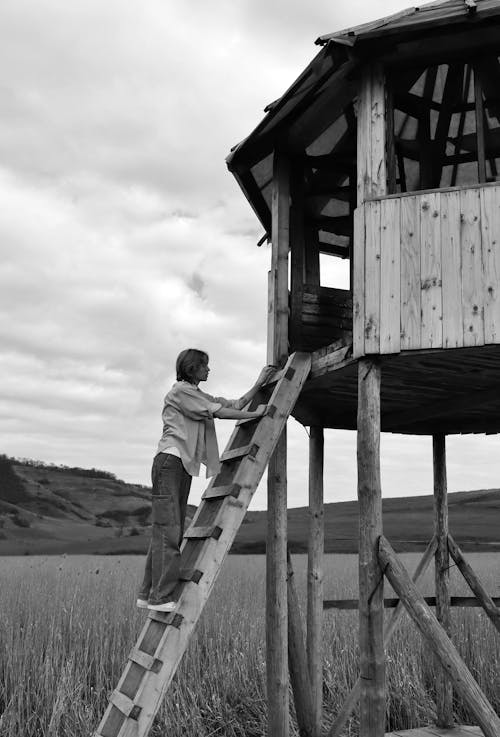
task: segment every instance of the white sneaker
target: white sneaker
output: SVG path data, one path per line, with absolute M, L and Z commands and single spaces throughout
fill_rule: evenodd
M 138 598 L 136 602 L 137 609 L 138 608 L 144 609 L 148 608 L 148 601 L 140 598 Z
M 148 604 L 148 609 L 156 611 L 165 612 L 169 612 L 174 611 L 178 603 L 174 601 L 171 601 L 158 604 Z

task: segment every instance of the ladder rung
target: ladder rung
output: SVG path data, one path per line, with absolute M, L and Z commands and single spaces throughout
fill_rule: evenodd
M 258 445 L 254 444 L 250 444 L 242 447 L 225 451 L 220 458 L 221 462 L 228 461 L 240 458 L 245 456 L 247 457 L 254 458 L 256 455 L 259 449 Z
M 127 696 L 119 691 L 115 690 L 110 697 L 110 702 L 122 713 L 129 718 L 137 720 L 141 711 L 141 707 L 136 704 Z
M 188 539 L 206 539 L 211 538 L 218 539 L 222 532 L 222 528 L 216 525 L 212 526 L 207 526 L 191 527 L 185 532 L 184 537 Z
M 164 612 L 149 610 L 148 618 L 155 621 L 178 628 L 180 627 L 184 617 L 180 614 L 172 612 Z
M 264 384 L 263 387 L 264 388 L 270 387 L 278 383 L 283 377 L 284 373 L 284 369 L 279 369 L 272 375 L 271 379 Z
M 201 579 L 203 575 L 202 571 L 194 568 L 189 569 L 181 569 L 179 574 L 179 578 L 181 581 L 192 582 L 197 584 Z
M 155 673 L 159 672 L 163 664 L 163 662 L 152 655 L 141 650 L 137 648 L 133 648 L 129 655 L 129 660 L 130 660 L 146 669 Z
M 244 425 L 250 423 L 256 423 L 260 421 L 266 415 L 260 415 L 256 417 L 242 419 L 237 422 L 236 425 L 239 426 Z M 267 404 L 260 404 L 256 409 L 258 410 L 262 410 L 267 407 Z
M 295 375 L 296 371 L 294 368 L 290 367 L 289 367 L 285 373 L 283 378 L 287 380 L 292 380 Z
M 216 487 L 210 487 L 206 490 L 202 496 L 202 499 L 215 499 L 224 497 L 229 496 L 237 497 L 241 490 L 241 485 L 235 483 Z

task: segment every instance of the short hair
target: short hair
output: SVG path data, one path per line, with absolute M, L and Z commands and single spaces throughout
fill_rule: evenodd
M 194 383 L 194 376 L 198 369 L 203 364 L 208 363 L 209 357 L 206 352 L 191 348 L 182 351 L 177 358 L 176 363 L 176 370 L 177 380 L 180 381 L 184 380 L 190 383 Z

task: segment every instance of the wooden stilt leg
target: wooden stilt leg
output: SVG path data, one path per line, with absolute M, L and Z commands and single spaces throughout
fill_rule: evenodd
M 301 737 L 313 737 L 314 733 L 311 686 L 309 679 L 307 664 L 307 659 L 302 622 L 298 598 L 295 587 L 293 569 L 290 554 L 287 559 L 288 605 L 288 638 L 289 668 L 298 726 Z
M 357 431 L 358 492 L 360 521 L 359 534 L 359 628 L 361 689 L 360 698 L 360 737 L 383 737 L 385 729 L 385 664 L 384 641 L 383 574 L 378 561 L 377 550 L 378 539 L 382 533 L 382 510 L 380 476 L 380 389 L 381 377 L 380 366 L 375 360 L 361 359 L 358 366 L 358 408 Z
M 313 737 L 319 737 L 321 733 L 323 680 L 323 648 L 322 631 L 323 609 L 323 572 L 324 538 L 323 481 L 324 453 L 324 436 L 323 427 L 313 426 L 310 430 L 309 456 L 309 526 L 308 564 L 307 593 L 307 644 L 308 666 L 312 695 L 314 719 Z
M 288 737 L 289 731 L 288 667 L 287 648 L 287 584 L 286 553 L 287 515 L 286 477 L 286 428 L 279 440 L 268 468 L 268 517 L 266 592 L 267 597 L 266 616 L 268 727 L 268 737 Z
M 287 610 L 287 492 L 286 469 L 287 452 L 285 427 L 269 463 L 268 474 L 268 524 L 266 570 L 266 630 L 267 666 L 268 736 L 273 737 L 289 737 Z M 269 336 L 268 357 L 277 365 L 282 366 L 288 354 L 288 270 L 290 207 L 290 163 L 285 154 L 275 151 L 273 165 L 272 212 L 272 260 L 269 317 L 272 330 Z
M 449 637 L 451 632 L 450 613 L 450 601 L 448 585 L 449 581 L 449 558 L 447 538 L 448 534 L 448 513 L 445 436 L 440 434 L 433 436 L 434 505 L 435 511 L 435 534 L 438 544 L 435 559 L 436 617 Z M 453 694 L 452 685 L 448 676 L 438 663 L 438 671 L 436 681 L 436 698 L 437 726 L 442 728 L 453 727 Z

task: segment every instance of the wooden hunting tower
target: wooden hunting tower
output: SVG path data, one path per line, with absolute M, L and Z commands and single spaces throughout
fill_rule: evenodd
M 360 737 L 383 737 L 385 728 L 385 649 L 404 608 L 427 640 L 442 667 L 436 689 L 437 728 L 412 731 L 412 736 L 439 735 L 500 737 L 500 721 L 449 639 L 448 569 L 451 555 L 475 595 L 460 602 L 481 606 L 500 632 L 500 612 L 448 532 L 445 436 L 454 433 L 499 433 L 500 423 L 500 0 L 450 0 L 407 10 L 389 18 L 318 39 L 321 51 L 282 97 L 268 107 L 265 119 L 231 154 L 227 162 L 273 244 L 269 288 L 268 361 L 282 366 L 249 405 L 267 404 L 266 413 L 237 424 L 182 543 L 174 611 L 149 613 L 94 737 L 146 737 L 268 462 L 267 643 L 268 737 L 289 737 L 288 683 L 290 674 L 301 737 L 320 737 L 322 698 L 323 428 L 358 430 L 359 559 L 359 602 L 360 677 L 327 735 L 340 737 L 347 720 L 360 699 Z M 411 581 L 382 532 L 379 431 L 433 435 L 435 532 Z M 310 429 L 308 593 L 306 647 L 287 549 L 286 424 L 290 412 Z M 324 259 L 344 259 L 350 288 L 333 288 L 324 284 Z M 452 689 L 466 702 L 479 727 L 453 728 Z M 434 557 L 436 596 L 425 600 L 415 586 Z M 400 600 L 384 629 L 383 578 L 387 577 Z
M 295 418 L 310 428 L 310 486 L 311 524 L 308 584 L 307 683 L 295 689 L 297 713 L 305 734 L 321 734 L 322 491 L 323 428 L 358 429 L 359 553 L 360 681 L 329 734 L 339 735 L 360 694 L 360 737 L 383 737 L 385 724 L 385 682 L 384 649 L 396 620 L 384 629 L 383 578 L 387 578 L 442 664 L 442 679 L 437 688 L 438 726 L 452 727 L 452 687 L 466 701 L 486 737 L 500 736 L 500 721 L 448 639 L 450 602 L 447 585 L 450 554 L 498 630 L 500 613 L 448 533 L 444 436 L 457 433 L 498 433 L 500 427 L 500 0 L 450 0 L 414 8 L 375 22 L 318 38 L 321 51 L 281 98 L 267 107 L 264 120 L 230 155 L 227 163 L 273 244 L 269 288 L 269 359 L 282 364 L 294 351 L 311 352 L 311 371 L 293 411 Z M 424 557 L 418 576 L 434 555 L 436 566 L 436 619 L 383 536 L 379 462 L 379 431 L 433 435 L 436 533 Z M 302 659 L 296 612 L 289 596 L 287 633 L 286 498 L 286 437 L 282 434 L 269 468 L 268 604 L 267 609 L 269 736 L 282 737 L 288 734 L 288 670 L 296 682 Z M 322 270 L 327 258 L 344 259 L 349 265 L 349 289 L 324 286 Z

